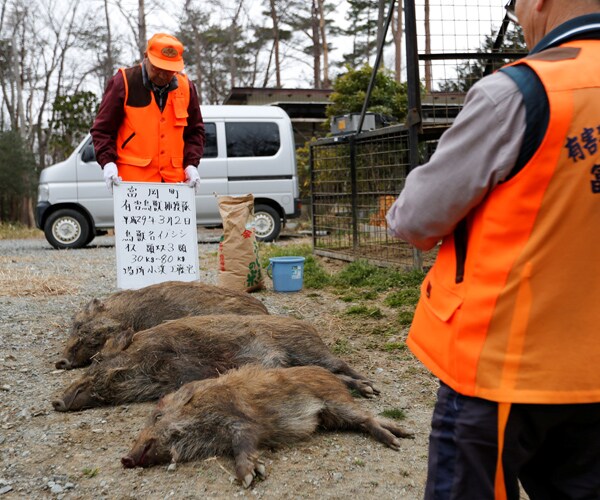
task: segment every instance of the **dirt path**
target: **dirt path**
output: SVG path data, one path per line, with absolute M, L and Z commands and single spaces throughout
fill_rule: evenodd
M 330 293 L 310 290 L 289 294 L 274 294 L 268 281 L 267 290 L 256 294 L 273 314 L 291 315 L 314 323 L 331 349 L 358 370 L 368 375 L 381 389 L 380 397 L 373 400 L 359 400 L 359 404 L 374 413 L 400 408 L 406 415 L 403 426 L 415 432 L 415 440 L 403 440 L 400 452 L 390 450 L 366 435 L 338 432 L 319 433 L 307 440 L 279 450 L 264 450 L 268 478 L 245 491 L 233 478 L 232 460 L 226 457 L 143 470 L 124 470 L 119 463 L 153 407 L 153 403 L 137 404 L 65 414 L 52 411 L 51 400 L 81 374 L 78 370 L 67 372 L 55 370 L 54 365 L 62 350 L 72 315 L 92 297 L 103 297 L 115 291 L 115 252 L 110 236 L 96 239 L 93 247 L 74 251 L 55 251 L 43 240 L 16 240 L 0 242 L 0 498 L 317 498 L 422 499 L 426 467 L 427 439 L 437 383 L 405 349 L 387 350 L 383 347 L 390 342 L 388 325 L 393 313 L 381 319 L 349 319 L 339 314 L 349 306 Z M 216 243 L 199 244 L 203 281 L 216 283 Z M 403 341 L 406 331 L 397 331 L 397 341 Z

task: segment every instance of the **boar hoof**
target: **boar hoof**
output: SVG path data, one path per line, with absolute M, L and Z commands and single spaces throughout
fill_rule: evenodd
M 401 444 L 399 440 L 400 439 L 394 438 L 389 444 L 388 442 L 388 446 L 392 449 L 399 452 Z
M 136 465 L 134 460 L 133 458 L 129 456 L 126 456 L 121 458 L 121 462 L 124 468 L 135 468 Z
M 63 400 L 56 400 L 52 402 L 52 406 L 53 405 L 55 411 L 64 412 L 68 411 L 68 409 L 65 404 Z
M 245 488 L 249 488 L 252 483 L 254 476 L 252 473 L 248 473 L 244 478 L 242 482 L 243 487 Z
M 58 369 L 68 370 L 72 368 L 71 363 L 68 359 L 61 359 L 55 363 L 55 367 Z

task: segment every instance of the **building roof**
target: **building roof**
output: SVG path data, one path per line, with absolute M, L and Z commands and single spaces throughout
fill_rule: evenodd
M 329 97 L 334 90 L 326 89 L 268 88 L 234 87 L 225 99 L 223 104 L 254 105 L 268 105 L 280 107 L 285 110 L 293 122 L 312 122 L 319 123 L 326 120 L 326 107 L 330 104 Z
M 289 88 L 264 88 L 242 87 L 233 87 L 222 104 L 271 104 L 277 102 L 305 102 L 329 104 L 329 97 L 333 91 L 332 89 L 315 89 L 311 88 L 307 89 Z M 255 101 L 262 101 L 260 103 Z

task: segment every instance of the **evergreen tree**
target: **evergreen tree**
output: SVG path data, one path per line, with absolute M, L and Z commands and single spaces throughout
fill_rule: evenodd
M 38 174 L 33 153 L 28 148 L 20 133 L 11 129 L 10 131 L 0 132 L 0 222 L 22 222 L 29 225 L 28 215 L 29 207 L 26 201 L 33 195 L 37 180 Z
M 79 91 L 72 94 L 63 96 L 58 96 L 53 103 L 53 120 L 50 125 L 52 132 L 49 145 L 52 155 L 55 159 L 63 159 L 69 156 L 75 146 L 81 142 L 88 132 L 97 112 L 98 104 L 98 99 L 94 93 L 87 91 Z
M 327 107 L 327 117 L 330 118 L 334 116 L 361 111 L 373 70 L 370 66 L 366 65 L 357 70 L 347 66 L 347 71 L 336 79 L 333 84 L 333 92 L 330 97 L 332 104 Z M 407 98 L 407 83 L 397 83 L 392 75 L 388 70 L 380 69 L 377 74 L 370 100 L 368 111 L 379 113 L 393 117 L 401 123 L 406 117 L 408 103 Z
M 377 40 L 377 26 L 378 20 L 379 0 L 348 0 L 349 8 L 346 18 L 350 21 L 350 26 L 345 32 L 346 35 L 352 38 L 352 51 L 348 53 L 343 54 L 343 64 L 356 68 L 371 62 L 370 58 L 375 55 Z

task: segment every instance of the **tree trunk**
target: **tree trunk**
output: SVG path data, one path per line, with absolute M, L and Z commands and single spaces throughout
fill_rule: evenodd
M 235 46 L 236 38 L 237 33 L 238 21 L 244 2 L 244 0 L 239 0 L 234 16 L 232 20 L 231 25 L 229 32 L 229 44 L 230 88 L 236 87 L 237 75 L 237 66 L 235 54 L 236 50 Z
M 394 20 L 392 23 L 392 31 L 395 49 L 395 81 L 401 84 L 402 78 L 402 51 L 403 43 L 402 45 L 403 31 L 403 0 L 397 0 L 397 7 L 395 11 L 396 15 Z
M 425 14 L 424 18 L 425 26 L 425 54 L 431 54 L 431 44 L 430 21 L 430 0 L 425 0 L 424 9 L 425 7 Z M 429 94 L 432 89 L 432 70 L 431 61 L 428 59 L 425 63 L 425 84 L 426 90 Z
M 385 11 L 386 0 L 378 0 L 378 10 L 377 27 L 376 50 L 383 44 L 382 38 L 384 37 Z M 384 62 L 383 57 L 381 60 L 381 65 L 383 68 Z
M 275 62 L 276 88 L 281 88 L 281 70 L 280 66 L 279 35 L 279 31 L 278 16 L 277 14 L 275 0 L 270 0 L 270 13 L 273 23 L 274 56 Z
M 138 45 L 140 53 L 140 60 L 143 59 L 146 48 L 147 42 L 146 24 L 145 15 L 145 9 L 144 0 L 138 0 Z
M 112 37 L 109 14 L 108 7 L 108 0 L 104 0 L 104 11 L 106 22 L 107 37 L 106 48 L 107 53 L 105 62 L 104 66 L 103 77 L 103 88 L 106 88 L 108 82 L 112 76 L 114 67 L 115 66 L 114 62 L 112 46 Z
M 324 0 L 318 0 L 319 16 L 319 25 L 322 43 L 321 48 L 323 56 L 323 88 L 328 88 L 331 86 L 331 82 L 329 78 L 328 45 L 327 41 L 326 28 L 325 18 L 324 11 Z
M 264 78 L 262 87 L 265 88 L 267 87 L 269 76 L 270 69 L 273 57 L 274 50 L 275 46 L 274 42 L 269 53 L 269 56 Z
M 12 42 L 11 53 L 12 63 L 12 67 L 14 74 L 14 80 L 16 91 L 16 113 L 14 117 L 13 129 L 19 132 L 24 139 L 27 134 L 25 116 L 25 106 L 23 100 L 23 95 L 21 61 L 16 56 L 15 52 L 18 45 L 15 37 Z
M 312 0 L 311 17 L 311 22 L 313 45 L 313 60 L 314 82 L 314 88 L 321 88 L 321 76 L 320 62 L 321 56 L 320 43 L 319 22 L 319 18 L 316 0 Z

